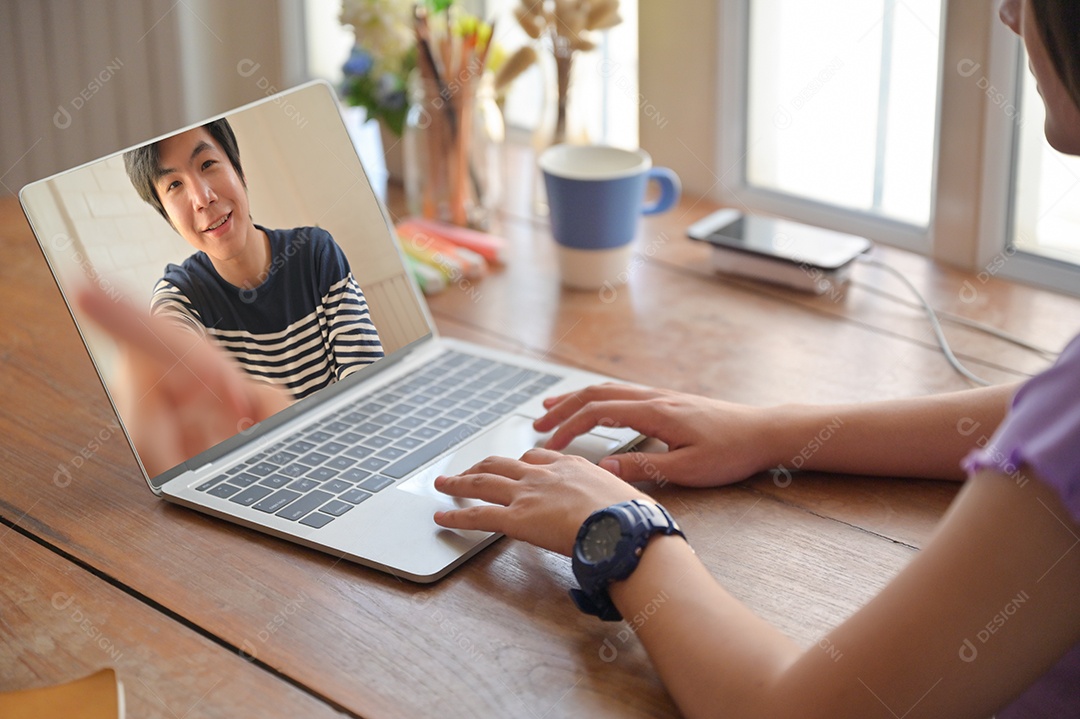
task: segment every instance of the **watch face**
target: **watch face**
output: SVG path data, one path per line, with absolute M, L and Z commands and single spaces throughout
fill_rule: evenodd
M 622 536 L 621 526 L 617 518 L 606 514 L 589 526 L 580 544 L 582 557 L 591 564 L 597 564 L 614 556 L 618 543 Z

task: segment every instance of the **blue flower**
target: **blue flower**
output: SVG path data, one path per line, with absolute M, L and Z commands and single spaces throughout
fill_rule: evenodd
M 348 75 L 366 75 L 370 70 L 374 63 L 372 57 L 361 48 L 354 46 L 354 47 L 348 59 L 343 66 L 344 73 Z

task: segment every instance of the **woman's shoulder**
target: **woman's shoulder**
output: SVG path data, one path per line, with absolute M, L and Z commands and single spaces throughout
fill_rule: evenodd
M 1026 479 L 1025 468 L 1056 489 L 1068 507 L 1075 521 L 1080 522 L 1080 400 L 1080 335 L 1069 343 L 1053 365 L 1024 384 L 1015 395 L 1009 412 L 993 437 L 970 456 L 965 463 L 969 469 L 991 467 L 1017 477 L 1018 481 Z

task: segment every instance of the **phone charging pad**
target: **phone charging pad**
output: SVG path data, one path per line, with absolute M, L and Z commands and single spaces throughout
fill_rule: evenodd
M 816 294 L 836 293 L 842 291 L 849 278 L 853 260 L 835 269 L 825 269 L 808 264 L 763 257 L 736 250 L 729 250 L 715 245 L 711 248 L 712 264 L 713 270 L 722 274 L 745 277 Z

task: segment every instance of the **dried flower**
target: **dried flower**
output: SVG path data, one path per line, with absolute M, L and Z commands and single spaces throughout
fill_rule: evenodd
M 555 132 L 555 141 L 562 141 L 566 131 L 566 109 L 572 59 L 575 51 L 590 51 L 597 47 L 595 33 L 618 25 L 623 20 L 619 14 L 619 0 L 522 0 L 514 11 L 514 16 L 525 32 L 533 39 L 548 38 L 556 62 L 558 101 Z M 535 52 L 522 47 L 508 62 L 496 78 L 497 91 L 519 75 L 538 59 Z

